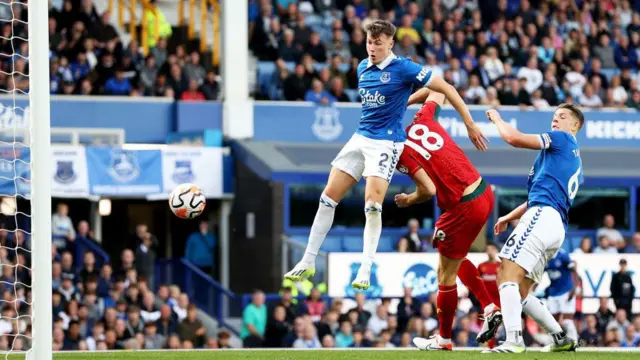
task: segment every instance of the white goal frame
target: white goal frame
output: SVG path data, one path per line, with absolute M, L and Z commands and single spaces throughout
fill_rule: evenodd
M 49 72 L 48 0 L 29 0 L 28 5 L 29 78 L 29 102 L 30 108 L 29 125 L 31 133 L 30 149 L 31 153 L 31 207 L 32 295 L 32 347 L 27 356 L 27 360 L 52 360 L 52 290 L 51 251 L 52 247 L 51 210 L 51 158 Z

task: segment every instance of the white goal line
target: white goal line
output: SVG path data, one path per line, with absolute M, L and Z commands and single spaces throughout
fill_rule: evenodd
M 316 349 L 294 348 L 241 348 L 237 349 L 171 349 L 149 350 L 116 350 L 94 351 L 56 351 L 52 354 L 85 354 L 108 353 L 128 353 L 132 352 L 141 353 L 169 353 L 174 352 L 178 353 L 183 352 L 264 352 L 291 351 L 334 351 L 338 352 L 345 351 L 396 351 L 398 352 L 421 351 L 416 348 L 320 348 Z M 635 353 L 640 353 L 640 348 L 602 347 L 584 347 L 577 350 L 579 352 L 612 352 Z M 478 352 L 487 348 L 478 347 L 456 347 L 453 351 Z M 542 348 L 540 347 L 527 348 L 527 352 L 540 352 Z M 23 354 L 26 352 L 22 351 L 20 352 L 12 352 L 9 354 Z M 8 353 L 6 352 L 0 352 L 0 356 Z

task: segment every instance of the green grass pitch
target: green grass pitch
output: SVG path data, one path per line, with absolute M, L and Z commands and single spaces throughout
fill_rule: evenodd
M 252 351 L 241 351 L 226 350 L 222 351 L 164 351 L 160 352 L 126 351 L 95 353 L 60 353 L 54 354 L 53 360 L 191 360 L 323 360 L 352 360 L 356 359 L 373 360 L 438 360 L 442 359 L 467 360 L 471 358 L 475 360 L 499 358 L 509 359 L 540 360 L 552 359 L 556 360 L 640 360 L 640 352 L 606 352 L 602 351 L 592 352 L 581 350 L 575 353 L 558 353 L 552 354 L 536 352 L 530 352 L 523 354 L 482 354 L 478 352 L 461 351 L 447 352 L 422 352 L 415 350 L 382 351 L 370 350 L 361 350 L 339 351 L 326 350 L 318 351 L 310 350 L 302 351 L 298 350 Z M 24 355 L 12 355 L 7 358 L 11 360 L 24 359 Z

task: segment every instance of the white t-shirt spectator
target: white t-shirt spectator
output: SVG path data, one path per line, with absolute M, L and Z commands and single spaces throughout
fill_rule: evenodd
M 388 321 L 379 317 L 375 314 L 369 319 L 367 326 L 367 328 L 373 332 L 377 337 L 383 329 L 389 328 L 388 327 Z
M 543 98 L 540 98 L 536 99 L 531 99 L 532 103 L 533 106 L 537 109 L 542 109 L 549 108 L 550 106 L 548 102 Z
M 588 98 L 585 94 L 581 94 L 578 100 L 578 101 L 580 105 L 590 107 L 600 107 L 604 104 L 603 103 L 601 99 L 598 95 L 594 94 L 593 94 L 589 97 Z
M 616 254 L 618 253 L 617 249 L 613 246 L 610 246 L 605 249 L 604 249 L 599 246 L 593 250 L 593 253 L 604 254 Z
M 606 236 L 609 240 L 611 244 L 614 244 L 618 242 L 624 242 L 624 238 L 621 233 L 617 229 L 613 229 L 604 227 L 601 228 L 597 230 L 596 238 L 600 239 L 602 236 Z
M 617 103 L 621 103 L 621 104 L 626 102 L 628 98 L 628 95 L 624 87 L 620 86 L 617 86 L 613 91 L 612 98 L 613 96 L 613 101 Z
M 479 103 L 480 100 L 486 97 L 486 91 L 483 87 L 479 86 L 475 87 L 471 87 L 466 91 L 465 98 L 468 102 L 475 103 Z
M 568 82 L 570 87 L 570 92 L 573 97 L 577 97 L 581 96 L 583 92 L 583 88 L 587 81 L 586 77 L 583 74 L 573 71 L 566 73 L 565 78 Z
M 521 67 L 517 74 L 517 78 L 526 78 L 526 83 L 524 87 L 527 92 L 531 94 L 540 87 L 543 83 L 544 78 L 542 72 L 538 69 L 533 69 L 526 67 Z
M 75 230 L 72 221 L 69 216 L 63 216 L 56 213 L 52 216 L 52 234 L 53 242 L 58 249 L 65 249 L 67 244 L 67 235 L 71 235 L 71 238 L 75 238 Z
M 490 58 L 485 61 L 484 67 L 488 74 L 491 81 L 495 81 L 505 73 L 504 67 L 502 62 L 499 58 L 493 59 Z

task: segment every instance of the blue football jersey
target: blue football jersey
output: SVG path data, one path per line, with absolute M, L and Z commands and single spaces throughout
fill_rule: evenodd
M 402 122 L 407 106 L 408 99 L 415 87 L 423 87 L 428 85 L 432 78 L 432 72 L 408 59 L 396 57 L 392 52 L 387 59 L 376 65 L 371 64 L 368 59 L 361 60 L 357 70 L 359 93 L 362 105 L 362 113 L 357 133 L 371 139 L 390 140 L 396 142 L 402 142 L 407 139 Z
M 574 283 L 572 275 L 572 269 L 574 268 L 574 264 L 569 255 L 566 251 L 560 249 L 554 258 L 549 261 L 546 268 L 548 274 L 551 282 L 547 290 L 548 296 L 559 296 L 571 291 L 574 286 Z
M 542 149 L 535 161 L 528 178 L 528 207 L 539 206 L 550 206 L 559 212 L 561 216 L 566 229 L 568 221 L 568 213 L 579 187 L 583 182 L 582 164 L 579 149 L 576 138 L 572 135 L 563 131 L 552 131 L 540 135 L 540 141 L 542 145 Z

